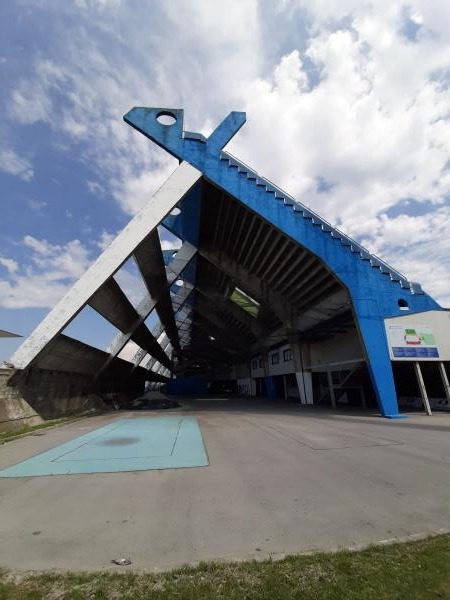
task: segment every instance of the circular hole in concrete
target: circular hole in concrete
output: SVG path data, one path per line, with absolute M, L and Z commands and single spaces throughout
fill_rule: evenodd
M 166 126 L 170 126 L 174 124 L 177 120 L 175 115 L 169 111 L 161 111 L 157 116 L 156 118 L 158 122 L 162 125 Z

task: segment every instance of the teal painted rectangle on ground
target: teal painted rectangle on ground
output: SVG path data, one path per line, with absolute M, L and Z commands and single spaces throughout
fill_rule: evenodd
M 127 419 L 118 420 L 50 450 L 42 453 L 13 466 L 0 470 L 0 477 L 21 477 L 89 473 L 133 471 L 207 466 L 209 464 L 197 419 L 193 417 L 171 416 Z

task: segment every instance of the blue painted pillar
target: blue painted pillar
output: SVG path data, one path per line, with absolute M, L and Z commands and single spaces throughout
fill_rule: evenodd
M 275 378 L 272 376 L 265 376 L 265 381 L 267 398 L 271 400 L 276 400 L 276 387 Z
M 402 418 L 399 411 L 392 367 L 387 344 L 384 322 L 379 313 L 376 301 L 363 299 L 353 299 L 355 315 L 366 353 L 368 368 L 380 411 L 383 417 L 390 418 Z

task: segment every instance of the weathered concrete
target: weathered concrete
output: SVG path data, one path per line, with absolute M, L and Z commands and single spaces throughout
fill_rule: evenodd
M 13 371 L 10 369 L 0 369 L 0 431 L 11 431 L 16 430 L 28 425 L 40 424 L 43 420 L 21 395 L 20 391 L 15 388 L 7 385 Z
M 97 291 L 122 265 L 137 247 L 159 224 L 201 177 L 201 173 L 187 163 L 181 163 L 153 196 L 151 202 L 147 202 L 141 210 L 128 224 L 102 253 L 17 350 L 11 358 L 11 362 L 18 368 L 26 369 L 52 339 L 56 337 L 86 304 Z
M 331 413 L 304 406 L 254 401 L 192 401 L 182 412 L 198 416 L 211 466 L 203 468 L 94 475 L 78 475 L 0 480 L 0 566 L 29 569 L 58 568 L 82 569 L 113 568 L 110 559 L 129 555 L 135 568 L 158 569 L 205 559 L 237 559 L 357 545 L 421 533 L 437 532 L 450 527 L 449 431 L 450 414 L 437 414 L 428 418 L 419 413 L 403 421 L 388 421 L 362 413 Z M 150 413 L 123 413 L 95 417 L 46 432 L 43 436 L 23 438 L 0 447 L 0 469 L 57 445 L 116 419 Z
M 30 413 L 46 419 L 52 419 L 81 413 L 93 410 L 101 410 L 107 408 L 99 395 L 102 391 L 101 382 L 98 383 L 96 388 L 92 386 L 90 377 L 83 374 L 43 369 L 30 369 L 25 371 L 17 370 L 8 376 L 8 386 L 4 385 L 5 394 L 9 394 L 10 402 L 18 407 L 23 406 L 29 407 Z M 129 387 L 133 390 L 133 382 L 130 380 Z M 92 393 L 94 389 L 98 394 Z M 22 423 L 22 425 L 31 423 Z

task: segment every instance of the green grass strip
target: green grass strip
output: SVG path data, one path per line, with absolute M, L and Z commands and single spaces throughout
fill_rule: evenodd
M 49 427 L 65 422 L 70 419 L 56 419 L 35 425 L 25 426 L 18 429 L 4 432 L 0 432 L 0 440 L 7 441 L 18 436 L 33 432 L 37 430 Z
M 442 535 L 418 541 L 381 546 L 372 546 L 361 551 L 346 551 L 290 556 L 278 561 L 251 561 L 236 563 L 203 563 L 196 567 L 187 567 L 160 574 L 127 571 L 133 567 L 117 567 L 117 573 L 106 572 L 86 573 L 14 573 L 0 570 L 0 599 L 103 599 L 108 598 L 135 599 L 139 598 L 190 600 L 215 599 L 250 599 L 281 600 L 292 599 L 399 600 L 450 599 L 450 535 Z

